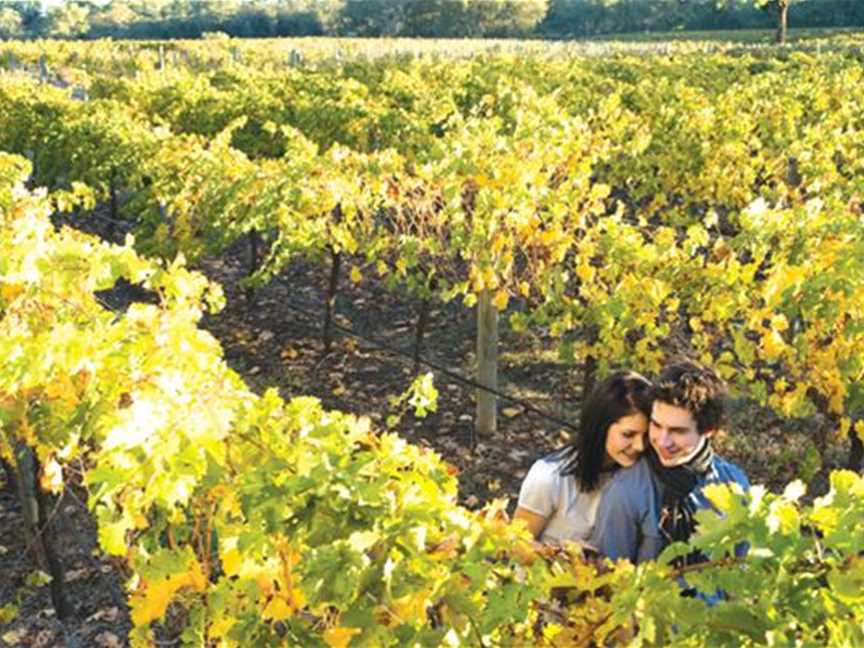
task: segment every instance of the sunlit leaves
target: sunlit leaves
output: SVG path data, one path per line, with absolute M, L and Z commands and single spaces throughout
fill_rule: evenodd
M 367 421 L 326 412 L 310 398 L 284 403 L 273 391 L 256 397 L 225 366 L 215 339 L 196 328 L 205 307 L 218 308 L 222 293 L 182 262 L 220 253 L 254 230 L 270 244 L 255 279 L 266 280 L 299 255 L 314 260 L 345 254 L 354 284 L 378 276 L 387 287 L 471 305 L 486 290 L 517 325 L 558 336 L 569 359 L 655 370 L 675 345 L 717 368 L 726 379 L 788 417 L 821 412 L 845 420 L 840 431 L 863 433 L 853 414 L 863 403 L 861 171 L 860 62 L 833 52 L 820 58 L 707 55 L 576 61 L 493 56 L 471 61 L 355 62 L 319 70 L 279 70 L 272 60 L 258 69 L 179 71 L 118 80 L 93 71 L 95 100 L 83 105 L 58 88 L 4 80 L 0 87 L 1 146 L 33 156 L 37 182 L 63 188 L 48 201 L 21 187 L 32 166 L 21 158 L 0 154 L 0 314 L 0 415 L 4 437 L 34 445 L 43 463 L 42 484 L 58 490 L 65 463 L 85 451 L 92 466 L 85 476 L 103 550 L 127 562 L 137 639 L 175 605 L 188 613 L 188 635 L 237 644 L 346 645 L 531 645 L 544 639 L 558 645 L 635 641 L 644 645 L 861 644 L 862 489 L 858 475 L 834 473 L 829 494 L 807 507 L 795 482 L 780 496 L 756 487 L 749 497 L 725 488 L 708 490 L 717 511 L 702 512 L 695 544 L 715 562 L 686 573 L 687 582 L 705 592 L 726 591 L 714 607 L 680 596 L 675 572 L 666 565 L 621 566 L 603 576 L 571 554 L 540 555 L 492 509 L 484 516 L 456 507 L 453 472 L 434 455 L 392 435 L 376 435 Z M 111 200 L 112 188 L 130 192 L 126 210 L 138 218 L 136 240 L 114 247 L 49 223 L 49 211 Z M 123 278 L 151 292 L 149 302 L 109 311 L 94 294 Z M 434 408 L 435 387 L 425 375 L 393 407 L 423 413 Z M 132 244 L 167 260 L 162 264 L 137 257 Z M 146 48 L 133 64 L 143 71 L 154 66 Z M 568 607 L 549 594 L 552 586 L 567 588 Z M 747 560 L 732 555 L 744 540 L 750 545 Z

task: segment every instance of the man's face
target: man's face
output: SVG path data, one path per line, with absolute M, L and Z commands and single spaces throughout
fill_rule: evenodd
M 649 439 L 652 446 L 656 451 L 662 464 L 667 467 L 673 467 L 687 462 L 695 455 L 699 448 L 703 436 L 710 436 L 710 431 L 700 435 L 694 418 L 689 410 L 656 400 L 653 405 L 649 428 Z

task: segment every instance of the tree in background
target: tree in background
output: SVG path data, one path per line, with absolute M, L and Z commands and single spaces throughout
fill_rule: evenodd
M 359 35 L 372 37 L 388 35 L 401 35 L 405 30 L 405 19 L 408 0 L 348 0 L 340 12 L 341 23 L 340 32 L 346 35 Z
M 104 10 L 95 12 L 91 16 L 91 22 L 89 35 L 97 36 L 107 35 L 128 30 L 131 25 L 141 19 L 140 15 L 132 8 L 131 3 L 126 0 L 114 0 L 107 5 Z
M 752 0 L 754 6 L 765 11 L 772 12 L 776 12 L 776 29 L 775 42 L 782 45 L 786 42 L 788 30 L 788 15 L 790 5 L 799 0 Z M 721 9 L 740 4 L 741 0 L 716 0 L 717 7 Z M 810 0 L 810 4 L 817 4 L 812 0 Z M 823 3 L 826 9 L 828 3 Z
M 779 44 L 784 44 L 786 40 L 788 28 L 788 13 L 790 4 L 795 0 L 754 0 L 759 7 L 768 10 L 775 10 L 777 14 L 777 28 L 775 40 Z
M 347 0 L 340 13 L 340 33 L 347 35 L 370 36 L 475 37 L 509 37 L 530 35 L 547 13 L 547 0 Z
M 22 37 L 23 33 L 23 17 L 14 8 L 8 7 L 0 8 L 0 38 L 9 39 Z
M 90 9 L 88 5 L 72 2 L 68 2 L 51 9 L 47 15 L 47 35 L 64 38 L 74 38 L 81 37 L 87 34 L 90 28 Z
M 548 11 L 548 0 L 476 0 L 467 4 L 468 16 L 470 21 L 479 24 L 483 36 L 490 37 L 506 37 L 525 36 L 532 33 L 537 25 L 542 21 Z
M 39 34 L 44 27 L 44 20 L 41 6 L 38 0 L 0 0 L 0 38 L 19 38 Z
M 221 32 L 237 37 L 324 35 L 452 38 L 457 37 L 519 37 L 532 36 L 562 38 L 631 32 L 647 32 L 777 27 L 777 42 L 785 42 L 790 4 L 794 3 L 797 27 L 830 27 L 864 25 L 864 0 L 71 0 L 44 11 L 40 0 L 0 0 L 0 38 L 20 37 L 129 38 L 196 38 L 207 32 Z
M 542 35 L 557 37 L 586 36 L 627 32 L 646 32 L 754 28 L 764 28 L 770 26 L 767 14 L 756 7 L 752 0 L 550 0 L 547 14 L 537 31 Z M 831 6 L 844 3 L 848 4 L 848 0 L 812 0 L 805 4 L 815 5 L 814 15 L 831 12 Z

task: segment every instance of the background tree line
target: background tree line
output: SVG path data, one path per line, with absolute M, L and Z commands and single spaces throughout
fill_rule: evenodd
M 864 26 L 864 0 L 647 0 L 100 0 L 72 0 L 44 11 L 38 0 L 0 0 L 0 38 L 64 37 L 69 38 L 196 38 L 208 32 L 222 32 L 235 37 L 272 37 L 309 35 L 459 37 L 525 37 L 560 38 L 629 32 L 753 28 L 769 28 L 777 25 L 777 8 L 794 3 L 790 20 L 793 27 Z

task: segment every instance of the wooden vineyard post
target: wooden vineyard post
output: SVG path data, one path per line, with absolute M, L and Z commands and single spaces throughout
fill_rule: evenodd
M 322 338 L 324 346 L 324 350 L 325 354 L 330 352 L 332 345 L 332 322 L 341 263 L 341 254 L 331 247 L 331 270 L 325 306 L 324 321 Z
M 493 295 L 488 289 L 480 293 L 477 305 L 477 343 L 476 347 L 477 363 L 477 382 L 484 387 L 497 392 L 498 386 L 497 368 L 498 364 L 498 311 L 493 302 Z M 497 398 L 494 393 L 481 389 L 477 389 L 476 400 L 475 434 L 478 438 L 494 434 L 497 429 Z
M 39 76 L 40 84 L 44 84 L 48 82 L 48 72 L 47 59 L 43 53 L 39 58 Z
M 62 620 L 72 616 L 73 609 L 65 593 L 65 573 L 61 562 L 55 550 L 50 531 L 51 523 L 48 517 L 48 496 L 42 491 L 38 482 L 39 464 L 32 450 L 25 445 L 20 443 L 15 446 L 16 473 L 15 478 L 17 494 L 21 505 L 27 544 L 33 552 L 39 567 L 47 572 L 51 577 L 50 587 L 51 597 L 58 618 Z

